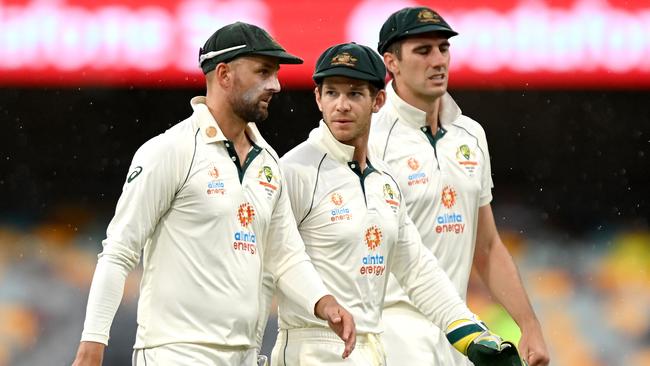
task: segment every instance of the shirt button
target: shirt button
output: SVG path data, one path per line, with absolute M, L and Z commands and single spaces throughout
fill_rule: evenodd
M 352 168 L 356 168 L 356 165 L 355 164 L 351 164 L 350 167 Z
M 230 143 L 226 142 L 225 145 L 226 147 L 230 147 Z
M 212 138 L 216 136 L 217 132 L 216 128 L 212 126 L 211 126 L 206 129 L 206 135 L 210 138 Z
M 234 156 L 232 156 L 231 159 L 232 161 L 236 161 L 236 157 Z

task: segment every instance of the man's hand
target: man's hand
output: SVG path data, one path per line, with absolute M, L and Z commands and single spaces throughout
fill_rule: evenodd
M 550 357 L 542 334 L 541 327 L 536 320 L 535 323 L 528 326 L 522 327 L 522 336 L 519 342 L 519 349 L 522 356 L 528 363 L 531 366 L 548 366 L 550 361 Z
M 527 364 L 520 356 L 514 344 L 510 342 L 504 341 L 497 335 L 489 331 L 485 324 L 476 319 L 460 319 L 452 323 L 446 330 L 446 336 L 449 342 L 459 351 L 468 357 L 468 358 L 475 366 L 527 366 Z
M 345 343 L 345 348 L 342 356 L 344 359 L 348 357 L 354 349 L 356 342 L 356 329 L 353 317 L 349 312 L 339 305 L 335 298 L 330 295 L 325 295 L 315 304 L 315 315 L 319 318 L 327 321 L 329 326 Z
M 84 341 L 80 343 L 77 354 L 72 366 L 98 366 L 102 365 L 104 351 L 105 345 L 101 343 Z
M 520 356 L 515 346 L 510 342 L 502 341 L 500 337 L 487 330 L 484 334 L 478 337 L 468 346 L 467 353 L 467 357 L 475 366 L 527 366 L 527 364 Z

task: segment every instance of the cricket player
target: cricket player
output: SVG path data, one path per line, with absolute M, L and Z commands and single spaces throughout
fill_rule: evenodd
M 498 234 L 490 205 L 492 183 L 488 148 L 484 131 L 478 123 L 464 115 L 447 91 L 450 59 L 450 37 L 457 35 L 439 14 L 426 7 L 404 8 L 391 15 L 381 27 L 378 49 L 392 78 L 386 88 L 386 106 L 374 116 L 370 136 L 370 149 L 389 164 L 403 192 L 403 203 L 416 226 L 424 243 L 435 255 L 459 294 L 465 299 L 470 272 L 473 266 L 494 297 L 512 316 L 522 331 L 519 349 L 524 359 L 534 366 L 548 365 L 549 358 L 540 325 L 533 311 L 513 261 Z M 468 360 L 449 346 L 445 336 L 445 329 L 431 323 L 426 314 L 419 311 L 399 285 L 399 278 L 390 278 L 384 307 L 385 339 L 389 365 L 466 365 Z
M 322 320 L 292 302 L 282 288 L 278 293 L 280 331 L 272 354 L 272 366 L 317 365 L 386 365 L 385 354 L 381 339 L 381 312 L 389 273 L 393 273 L 413 301 L 429 321 L 446 330 L 448 341 L 480 365 L 522 365 L 516 349 L 493 334 L 469 311 L 430 252 L 422 245 L 416 228 L 408 217 L 399 186 L 390 173 L 387 165 L 375 156 L 368 153 L 367 146 L 371 115 L 379 110 L 385 102 L 384 81 L 386 70 L 380 57 L 373 49 L 353 43 L 332 46 L 319 57 L 313 77 L 316 83 L 315 98 L 323 117 L 318 128 L 314 129 L 307 140 L 286 154 L 281 160 L 293 211 L 308 253 L 325 284 L 354 316 L 357 328 L 357 343 L 355 351 L 348 360 L 341 360 L 339 355 L 344 345 Z
M 74 365 L 100 365 L 112 321 L 121 299 L 126 275 L 143 259 L 143 273 L 138 309 L 138 325 L 132 365 L 256 365 L 255 330 L 259 313 L 261 274 L 263 269 L 273 274 L 276 282 L 296 308 L 328 323 L 345 344 L 342 357 L 347 357 L 355 344 L 354 320 L 327 291 L 306 254 L 292 214 L 284 178 L 279 169 L 277 155 L 261 136 L 254 122 L 266 119 L 272 95 L 280 91 L 277 75 L 280 64 L 299 64 L 303 60 L 288 53 L 262 29 L 254 25 L 238 22 L 217 30 L 200 50 L 199 63 L 206 77 L 207 94 L 191 100 L 192 116 L 142 145 L 135 155 L 113 218 L 108 228 L 91 286 L 82 338 Z

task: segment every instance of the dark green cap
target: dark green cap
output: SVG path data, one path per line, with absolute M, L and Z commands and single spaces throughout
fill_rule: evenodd
M 206 42 L 199 52 L 199 64 L 205 74 L 213 70 L 220 62 L 228 62 L 240 56 L 253 55 L 261 55 L 274 57 L 278 59 L 280 64 L 299 64 L 304 63 L 302 59 L 286 52 L 284 48 L 271 37 L 266 31 L 259 27 L 254 25 L 241 22 L 236 22 L 218 29 Z
M 393 42 L 406 37 L 419 34 L 431 32 L 436 32 L 440 33 L 448 38 L 458 35 L 439 14 L 427 7 L 408 7 L 400 10 L 390 15 L 381 28 L 379 37 L 378 50 L 380 54 L 383 54 Z
M 321 54 L 316 63 L 316 67 L 312 78 L 319 85 L 325 77 L 336 76 L 341 76 L 368 81 L 382 90 L 385 86 L 386 69 L 380 56 L 372 49 L 366 46 L 353 43 L 346 43 L 333 46 L 329 48 Z

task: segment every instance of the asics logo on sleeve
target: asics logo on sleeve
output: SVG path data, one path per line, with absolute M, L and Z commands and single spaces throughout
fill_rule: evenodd
M 132 172 L 130 174 L 127 179 L 127 183 L 129 183 L 134 180 L 137 176 L 139 176 L 143 169 L 141 166 L 136 166 Z

